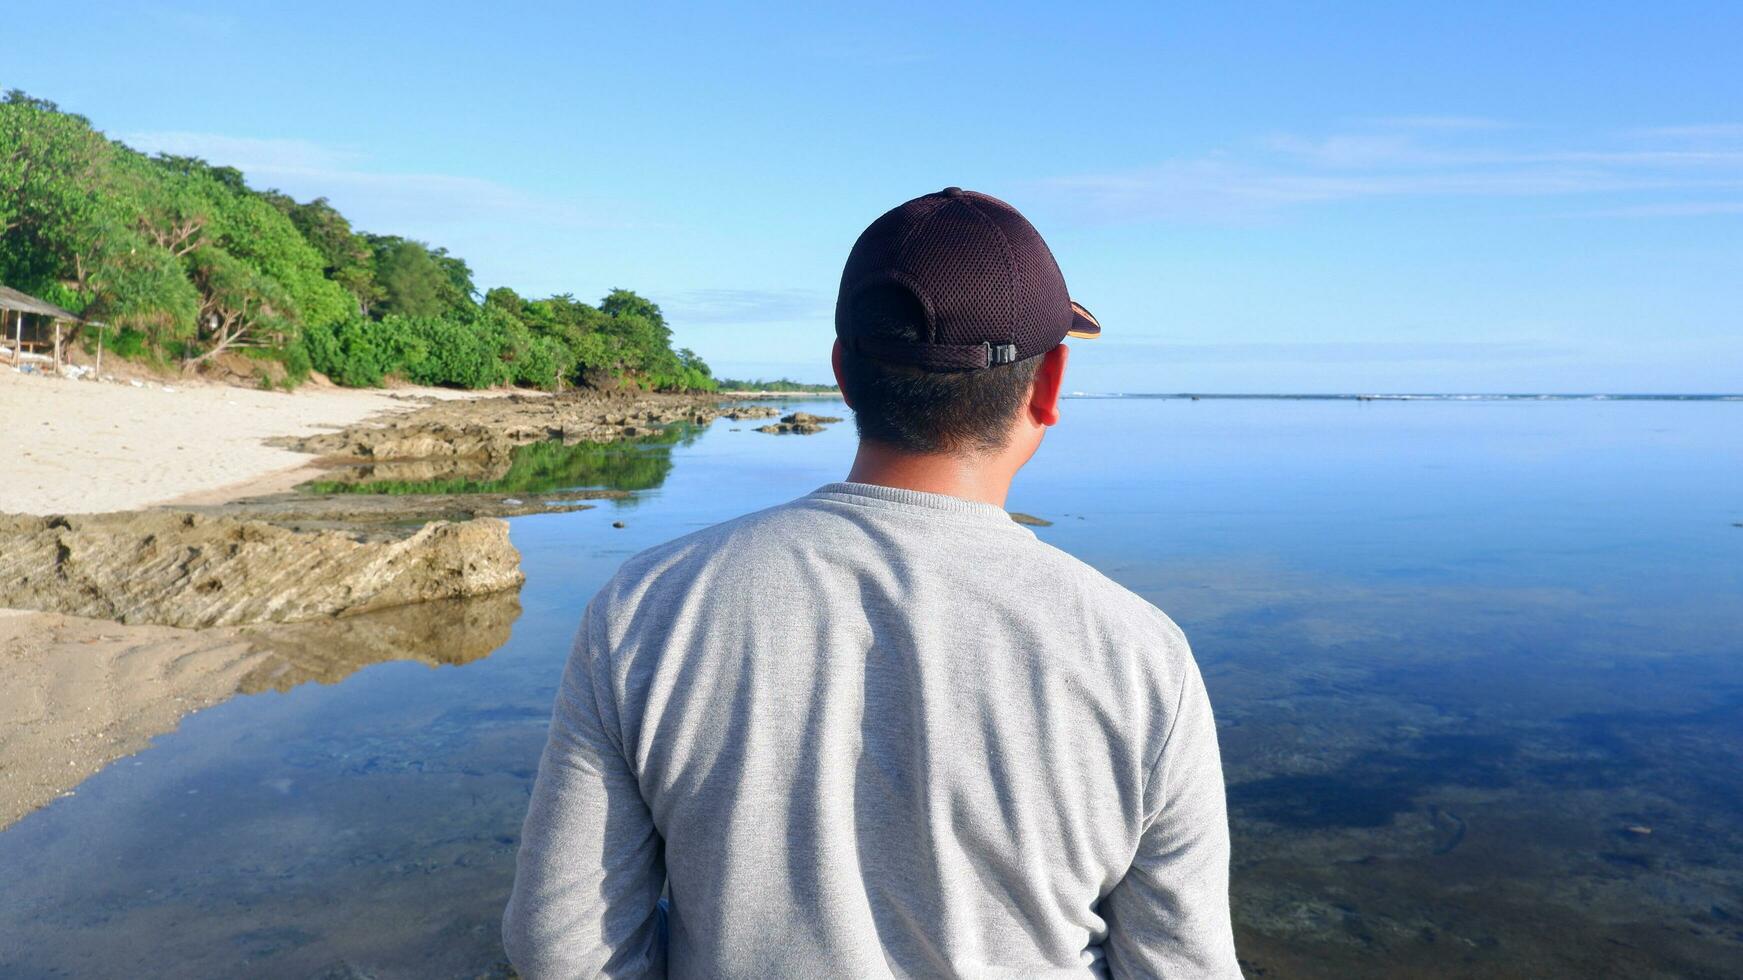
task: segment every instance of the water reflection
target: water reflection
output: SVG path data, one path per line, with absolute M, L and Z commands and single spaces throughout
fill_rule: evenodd
M 1731 977 L 1743 950 L 1743 535 L 1735 490 L 1743 481 L 1734 405 L 1145 403 L 1069 402 L 1067 421 L 1020 479 L 1010 506 L 1055 521 L 1038 532 L 1171 612 L 1191 636 L 1217 711 L 1231 801 L 1236 929 L 1249 977 Z M 509 643 L 457 670 L 381 663 L 334 683 L 240 698 L 184 720 L 182 729 L 0 835 L 0 975 L 472 976 L 502 972 L 497 924 L 555 683 L 583 602 L 628 554 L 697 527 L 789 498 L 841 475 L 853 451 L 849 428 L 786 441 L 717 426 L 685 450 L 636 518 L 617 530 L 608 511 L 515 518 L 513 534 L 529 576 Z M 284 661 L 324 677 L 320 641 Z M 441 641 L 406 624 L 411 645 Z
M 304 683 L 336 684 L 367 665 L 395 661 L 417 661 L 433 667 L 463 665 L 487 656 L 508 641 L 513 623 L 522 612 L 517 592 L 506 592 L 480 597 L 433 601 L 332 620 L 251 627 L 241 631 L 264 656 L 239 682 L 239 692 L 285 691 Z
M 39 634 L 7 644 L 6 681 L 27 702 L 15 728 L 0 736 L 0 772 L 7 775 L 5 808 L 0 811 L 0 828 L 57 796 L 70 793 L 98 769 L 146 748 L 151 739 L 175 730 L 186 715 L 240 694 L 290 690 L 305 683 L 336 684 L 366 667 L 392 661 L 416 661 L 433 667 L 466 664 L 485 657 L 506 643 L 522 607 L 515 591 L 480 597 L 435 601 L 324 621 L 199 630 L 119 624 L 50 614 L 33 618 Z
M 657 488 L 663 484 L 672 470 L 671 448 L 691 445 L 701 433 L 698 427 L 682 423 L 669 426 L 652 435 L 609 443 L 548 441 L 517 447 L 509 457 L 481 457 L 388 461 L 339 468 L 326 478 L 304 484 L 300 489 L 313 494 L 361 493 L 366 494 L 466 494 L 537 493 L 586 488 L 638 491 Z

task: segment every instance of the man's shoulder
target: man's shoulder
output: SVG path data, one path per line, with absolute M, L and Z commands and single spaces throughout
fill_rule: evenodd
M 1036 550 L 1062 584 L 1062 599 L 1077 598 L 1090 614 L 1117 628 L 1130 629 L 1153 641 L 1159 640 L 1174 651 L 1186 654 L 1188 647 L 1183 630 L 1163 611 L 1144 597 L 1117 582 L 1098 569 L 1069 552 L 1037 539 Z
M 605 611 L 628 612 L 651 602 L 659 605 L 699 587 L 732 593 L 761 588 L 789 589 L 807 563 L 825 554 L 832 563 L 842 563 L 843 532 L 882 520 L 904 520 L 906 515 L 806 496 L 707 527 L 645 550 L 628 559 L 598 595 Z M 1120 646 L 1166 651 L 1169 660 L 1191 655 L 1181 628 L 1159 608 L 1077 557 L 1013 525 L 1009 536 L 997 535 L 998 558 L 1022 563 L 1028 591 L 1035 592 L 1040 581 L 1058 605 L 1079 610 L 1086 621 L 1080 624 Z M 934 548 L 940 560 L 947 560 L 952 544 L 948 522 L 939 525 Z M 988 538 L 977 532 L 964 539 L 983 547 Z
M 599 595 L 614 603 L 635 598 L 664 579 L 676 579 L 689 583 L 706 567 L 715 572 L 754 571 L 756 566 L 781 553 L 792 550 L 793 543 L 804 540 L 824 516 L 803 497 L 705 527 L 641 551 L 625 561 Z

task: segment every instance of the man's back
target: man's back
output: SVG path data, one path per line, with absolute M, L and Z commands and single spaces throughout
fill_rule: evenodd
M 632 975 L 658 970 L 665 945 L 674 976 L 773 977 L 1134 975 L 1237 976 L 1226 902 L 1228 842 L 1215 734 L 1199 674 L 1179 630 L 1159 611 L 1014 523 L 993 504 L 863 484 L 833 484 L 801 500 L 691 535 L 633 558 L 590 605 L 562 690 L 529 816 L 505 934 L 514 962 L 528 975 Z M 669 940 L 652 910 L 669 879 Z

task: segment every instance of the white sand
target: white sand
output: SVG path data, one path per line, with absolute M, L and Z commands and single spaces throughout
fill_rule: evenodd
M 238 496 L 286 489 L 312 474 L 309 455 L 265 446 L 264 438 L 309 434 L 420 406 L 416 396 L 471 397 L 473 393 L 414 387 L 386 391 L 310 388 L 287 394 L 200 383 L 132 384 L 66 380 L 19 373 L 0 363 L 0 513 L 83 513 L 133 509 L 173 500 L 215 503 Z M 233 696 L 241 678 L 267 655 L 235 629 L 193 630 L 116 623 L 0 608 L 0 829 L 66 791 L 116 758 L 138 751 L 188 713 Z
M 0 610 L 0 829 L 71 789 L 115 759 L 142 750 L 154 736 L 176 728 L 182 716 L 231 697 L 245 673 L 266 656 L 233 629 L 187 630 L 147 625 L 128 625 L 49 613 L 22 613 Z
M 412 387 L 395 391 L 307 388 L 288 394 L 209 384 L 170 382 L 169 388 L 89 381 L 74 381 L 22 374 L 0 364 L 0 513 L 85 513 L 133 509 L 170 501 L 216 503 L 235 496 L 286 489 L 307 475 L 308 455 L 263 445 L 264 438 L 303 435 L 346 426 L 380 413 L 415 409 L 419 403 L 405 396 L 466 397 L 465 393 Z

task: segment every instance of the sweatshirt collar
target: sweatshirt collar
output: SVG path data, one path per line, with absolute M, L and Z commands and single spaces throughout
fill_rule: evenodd
M 992 504 L 948 495 L 857 482 L 835 482 L 819 487 L 809 497 L 904 510 L 912 509 L 940 512 L 1021 532 L 1032 536 L 1032 532 L 1015 522 L 1004 509 Z

